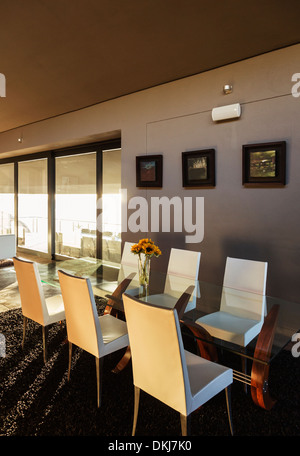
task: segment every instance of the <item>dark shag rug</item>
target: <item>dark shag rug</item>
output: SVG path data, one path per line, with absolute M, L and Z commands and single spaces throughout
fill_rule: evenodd
M 112 370 L 123 355 L 124 350 L 106 357 L 104 361 L 102 401 L 101 409 L 96 408 L 96 381 L 94 357 L 74 346 L 71 379 L 67 382 L 68 356 L 68 345 L 66 341 L 66 327 L 58 324 L 50 326 L 48 336 L 48 362 L 43 364 L 41 327 L 31 321 L 28 326 L 25 347 L 21 349 L 22 331 L 22 317 L 21 310 L 11 310 L 0 315 L 0 332 L 5 336 L 6 354 L 0 358 L 0 436 L 22 437 L 26 436 L 53 437 L 83 436 L 130 437 L 131 433 L 133 413 L 133 389 L 131 363 L 120 374 L 113 374 Z M 283 351 L 272 364 L 270 372 L 270 388 L 272 393 L 278 400 L 272 411 L 265 411 L 256 406 L 252 401 L 250 393 L 245 395 L 242 383 L 234 382 L 232 389 L 232 408 L 235 436 L 300 436 L 300 358 L 293 357 L 290 351 Z M 178 413 L 148 395 L 141 393 L 140 406 L 136 436 L 166 436 L 175 438 L 180 436 L 180 421 Z M 193 436 L 209 437 L 230 436 L 229 431 L 224 393 L 221 393 L 191 415 L 191 432 Z M 186 336 L 184 341 L 187 348 L 193 350 L 194 346 L 192 339 L 186 340 Z M 98 300 L 99 313 L 103 310 L 103 301 Z

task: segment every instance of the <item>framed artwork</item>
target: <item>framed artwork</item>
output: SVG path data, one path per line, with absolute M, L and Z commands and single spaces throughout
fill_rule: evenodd
M 183 152 L 182 155 L 182 167 L 183 187 L 215 187 L 215 149 L 208 149 L 206 150 Z
M 280 142 L 245 145 L 243 147 L 243 185 L 251 187 L 273 187 L 284 186 L 286 182 L 286 141 L 280 141 Z
M 148 155 L 144 156 L 136 156 L 136 187 L 162 187 L 162 155 Z

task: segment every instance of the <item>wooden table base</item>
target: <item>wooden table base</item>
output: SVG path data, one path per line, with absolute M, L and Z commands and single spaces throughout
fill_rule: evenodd
M 131 353 L 130 346 L 128 346 L 125 352 L 125 353 L 114 369 L 112 369 L 112 372 L 117 374 L 121 372 L 128 364 L 131 359 Z
M 253 401 L 259 406 L 269 411 L 274 405 L 276 401 L 270 395 L 268 383 L 269 371 L 270 365 L 268 364 L 270 357 L 278 316 L 279 309 L 279 305 L 274 305 L 266 317 L 261 331 L 258 337 L 255 350 L 254 357 L 266 363 L 266 364 L 257 361 L 253 361 L 251 376 L 251 393 Z

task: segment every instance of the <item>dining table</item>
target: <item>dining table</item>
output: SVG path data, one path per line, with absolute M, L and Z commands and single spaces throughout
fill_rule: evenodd
M 159 270 L 151 269 L 149 284 L 146 288 L 139 284 L 138 268 L 93 258 L 75 258 L 38 265 L 41 281 L 48 285 L 59 289 L 58 270 L 62 270 L 73 275 L 90 279 L 94 295 L 103 299 L 105 304 L 104 312 L 125 317 L 122 297 L 124 292 L 134 298 L 152 305 L 159 305 L 177 309 L 180 321 L 183 336 L 193 341 L 199 355 L 214 362 L 223 362 L 224 354 L 231 354 L 227 359 L 238 359 L 233 368 L 233 377 L 235 381 L 242 382 L 246 392 L 251 391 L 252 400 L 260 407 L 266 410 L 271 410 L 276 401 L 271 395 L 269 385 L 269 376 L 272 363 L 283 350 L 287 350 L 291 356 L 299 357 L 300 353 L 299 345 L 300 337 L 300 302 L 294 302 L 280 298 L 264 295 L 264 315 L 257 335 L 245 345 L 239 339 L 225 340 L 220 336 L 216 337 L 211 335 L 201 324 L 201 318 L 219 311 L 223 294 L 232 295 L 232 290 L 226 290 L 222 285 L 200 280 L 193 281 L 182 274 L 173 276 Z M 130 347 L 128 347 L 114 371 L 119 372 L 126 367 L 130 359 Z M 246 292 L 237 299 L 249 300 L 249 306 L 256 297 Z

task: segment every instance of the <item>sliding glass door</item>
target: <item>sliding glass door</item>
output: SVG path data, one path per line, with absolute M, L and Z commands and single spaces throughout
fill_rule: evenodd
M 0 165 L 0 235 L 7 234 L 14 234 L 14 169 L 14 163 L 9 163 Z
M 103 259 L 116 262 L 120 261 L 121 255 L 121 157 L 120 140 L 112 140 L 106 142 L 40 153 L 0 160 L 0 234 L 16 233 L 18 253 L 23 254 L 33 254 L 54 259 L 65 257 L 79 258 L 86 257 Z
M 48 167 L 47 158 L 36 160 L 24 161 L 18 162 L 18 246 L 27 249 L 40 252 L 48 253 Z
M 94 152 L 58 157 L 55 158 L 55 174 L 56 178 L 55 189 L 55 253 L 59 255 L 68 256 L 76 258 L 83 257 L 96 257 L 96 211 L 97 197 L 96 180 L 97 176 L 96 169 L 96 151 Z
M 102 226 L 98 226 L 98 228 L 102 233 L 102 259 L 114 262 L 119 262 L 121 257 L 121 149 L 116 149 L 114 150 L 104 150 L 102 154 Z

